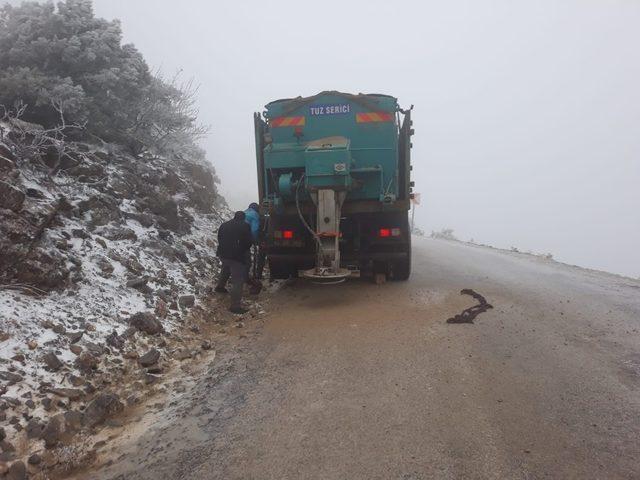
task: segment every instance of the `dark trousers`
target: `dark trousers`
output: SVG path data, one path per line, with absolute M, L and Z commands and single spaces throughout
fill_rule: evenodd
M 241 303 L 243 287 L 247 279 L 247 266 L 242 262 L 230 259 L 221 259 L 222 265 L 217 285 L 217 287 L 225 287 L 229 279 L 231 279 L 230 297 L 231 299 L 231 308 L 241 308 Z
M 264 268 L 266 263 L 266 248 L 263 246 L 254 245 L 251 251 L 248 256 L 248 264 L 247 268 L 248 276 L 253 281 L 249 283 L 252 283 L 262 280 Z
M 256 263 L 255 278 L 258 280 L 262 280 L 264 268 L 265 267 L 267 252 L 265 246 L 258 246 L 256 256 L 257 256 Z

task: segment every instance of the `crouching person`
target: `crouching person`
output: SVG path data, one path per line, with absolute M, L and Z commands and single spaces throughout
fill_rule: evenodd
M 222 267 L 215 291 L 221 293 L 227 293 L 226 284 L 231 278 L 231 288 L 230 292 L 231 302 L 229 310 L 236 314 L 245 314 L 248 310 L 242 307 L 241 303 L 243 286 L 247 279 L 247 256 L 252 244 L 252 235 L 250 226 L 245 221 L 245 214 L 241 210 L 235 213 L 233 219 L 222 224 L 218 231 L 218 243 L 217 256 L 221 259 Z

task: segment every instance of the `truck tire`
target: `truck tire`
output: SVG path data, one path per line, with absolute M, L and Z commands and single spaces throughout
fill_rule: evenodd
M 393 280 L 398 281 L 405 281 L 409 279 L 411 274 L 411 250 L 407 254 L 405 259 L 398 261 L 394 262 L 393 267 Z
M 405 281 L 409 279 L 411 274 L 412 247 L 411 244 L 411 236 L 409 233 L 408 241 L 408 245 L 406 255 L 406 257 L 401 260 L 394 262 L 393 267 L 393 274 L 392 279 L 398 281 Z

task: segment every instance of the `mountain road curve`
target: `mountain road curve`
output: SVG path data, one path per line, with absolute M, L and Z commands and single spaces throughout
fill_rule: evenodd
M 411 280 L 380 285 L 357 279 L 342 285 L 318 286 L 299 281 L 274 292 L 267 320 L 243 345 L 233 359 L 216 359 L 228 367 L 225 374 L 211 370 L 174 401 L 182 414 L 140 434 L 134 443 L 119 446 L 122 453 L 107 466 L 83 478 L 109 479 L 432 479 L 640 479 L 640 281 L 565 265 L 542 258 L 449 241 L 415 238 Z M 473 296 L 460 294 L 463 289 L 472 289 L 494 307 L 480 312 L 471 323 L 446 323 L 449 319 L 479 303 Z

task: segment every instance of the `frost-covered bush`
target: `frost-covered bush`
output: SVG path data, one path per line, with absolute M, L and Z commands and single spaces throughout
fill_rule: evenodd
M 449 240 L 455 241 L 459 240 L 455 237 L 454 233 L 454 230 L 450 228 L 444 228 L 439 232 L 432 231 L 431 236 L 431 238 Z
M 65 124 L 85 125 L 84 132 L 108 141 L 125 144 L 135 153 L 150 150 L 160 151 L 170 143 L 188 146 L 205 130 L 198 126 L 193 98 L 195 91 L 188 83 L 184 89 L 174 80 L 169 82 L 151 72 L 143 57 L 133 45 L 123 43 L 120 22 L 95 18 L 91 0 L 67 0 L 56 3 L 23 2 L 19 7 L 5 6 L 0 9 L 0 104 L 8 111 L 21 111 L 24 120 L 52 128 Z

